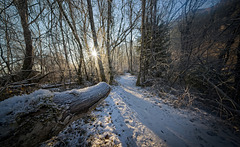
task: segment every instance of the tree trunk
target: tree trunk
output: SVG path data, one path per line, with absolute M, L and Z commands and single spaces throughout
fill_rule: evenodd
M 133 44 L 133 38 L 132 40 L 133 36 L 132 31 L 134 29 L 131 29 L 130 36 L 130 72 L 133 72 L 132 64 L 133 62 L 132 58 L 133 54 L 132 56 Z M 130 19 L 129 17 L 130 22 L 130 26 L 132 26 L 132 22 L 133 24 L 132 19 L 133 10 L 132 5 L 132 0 L 130 2 Z
M 108 0 L 108 13 L 107 28 L 107 41 L 106 45 L 107 47 L 107 54 L 109 69 L 109 76 L 110 74 L 109 84 L 112 84 L 113 80 L 114 76 L 113 78 L 113 72 L 111 59 L 110 54 L 110 34 L 111 18 L 111 12 L 112 14 L 111 10 L 112 0 Z
M 33 48 L 32 43 L 31 32 L 29 28 L 28 21 L 28 1 L 26 0 L 14 0 L 14 3 L 17 9 L 21 19 L 21 24 L 23 29 L 25 45 L 26 45 L 25 52 L 25 57 L 23 62 L 22 71 L 22 78 L 25 79 L 29 76 L 32 70 L 33 64 Z
M 83 66 L 85 74 L 87 81 L 89 81 L 89 78 L 87 73 L 85 61 L 84 62 L 83 50 L 81 46 L 80 51 L 80 62 L 79 66 L 80 64 L 79 68 L 80 67 L 79 71 L 82 72 L 81 70 L 82 66 Z M 67 0 L 69 8 L 70 16 L 72 20 L 73 26 L 73 27 L 77 34 L 77 30 L 74 16 L 73 15 L 72 4 L 70 0 Z M 79 36 L 78 38 L 79 42 L 80 42 Z M 79 74 L 81 74 L 81 78 L 82 77 L 82 73 Z M 82 83 L 82 78 L 81 80 Z
M 125 43 L 126 53 L 128 66 L 128 71 L 130 71 L 130 61 L 128 53 L 127 40 L 125 38 Z
M 142 64 L 143 56 L 144 45 L 145 29 L 145 10 L 146 0 L 142 0 L 142 17 L 141 32 L 141 48 L 140 59 L 140 63 L 139 72 L 136 83 L 137 86 L 140 86 L 144 81 L 141 80 L 143 75 L 144 78 L 145 77 L 144 74 L 144 70 L 142 68 L 143 62 Z
M 10 57 L 11 53 L 10 40 L 10 36 L 8 32 L 9 30 L 7 21 L 5 24 L 5 35 L 7 50 L 7 58 L 6 63 L 5 61 L 8 70 L 8 74 L 12 74 L 11 68 L 10 65 Z M 6 15 L 6 12 L 4 11 L 6 22 L 7 20 L 8 22 L 8 19 Z
M 93 13 L 92 9 L 91 0 L 87 0 L 88 8 L 89 15 L 89 19 L 91 27 L 92 33 L 94 44 L 94 46 L 97 52 L 101 51 L 100 50 L 98 44 L 97 37 L 94 24 Z M 102 55 L 98 54 L 96 59 L 98 64 L 98 70 L 100 77 L 101 81 L 106 81 L 104 70 L 103 65 L 101 58 L 101 56 Z
M 88 45 L 87 32 L 87 25 L 86 27 L 87 19 L 85 14 L 83 24 L 83 38 L 87 52 L 87 54 L 89 58 L 90 67 L 89 68 L 90 77 L 89 81 L 90 79 L 92 80 L 94 73 L 95 66 L 93 60 L 94 62 L 92 55 L 91 57 L 91 53 Z
M 69 91 L 53 93 L 47 90 L 39 90 L 29 95 L 14 97 L 8 99 L 0 103 L 0 107 L 5 111 L 0 111 L 0 123 L 4 125 L 0 125 L 0 146 L 39 146 L 39 144 L 57 134 L 69 124 L 83 116 L 86 113 L 94 109 L 103 99 L 107 97 L 110 91 L 110 86 L 103 82 L 102 82 L 94 86 L 78 90 L 77 89 Z M 17 100 L 19 103 L 15 104 Z M 11 106 L 11 109 L 7 108 Z
M 67 48 L 66 44 L 65 39 L 63 28 L 62 21 L 62 13 L 60 13 L 60 26 L 62 38 L 64 52 L 67 68 L 67 69 L 69 72 L 69 78 L 71 84 L 71 72 L 69 62 Z

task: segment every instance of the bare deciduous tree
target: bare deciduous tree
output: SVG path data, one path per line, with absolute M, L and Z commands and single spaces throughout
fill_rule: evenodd
M 87 0 L 88 5 L 89 19 L 91 27 L 92 33 L 94 44 L 94 46 L 97 52 L 99 52 L 98 40 L 97 37 L 95 29 L 94 19 L 93 18 L 93 14 L 91 0 Z M 98 53 L 97 58 L 98 70 L 101 80 L 102 81 L 106 81 L 104 70 L 102 62 L 101 55 L 99 54 Z
M 140 61 L 139 71 L 138 75 L 136 85 L 139 86 L 145 81 L 145 76 L 143 71 L 144 71 L 143 67 L 142 67 L 144 63 L 143 62 L 143 53 L 144 51 L 142 50 L 146 49 L 144 47 L 145 31 L 145 9 L 146 1 L 144 0 L 142 0 L 142 13 L 141 28 L 141 46 Z
M 23 30 L 24 37 L 25 43 L 25 56 L 24 61 L 22 67 L 22 72 L 23 76 L 22 78 L 24 79 L 28 77 L 32 71 L 33 65 L 33 58 L 34 54 L 33 54 L 32 37 L 31 32 L 29 28 L 28 7 L 28 1 L 26 0 L 14 0 L 14 3 L 18 11 L 19 15 L 21 19 L 21 23 Z

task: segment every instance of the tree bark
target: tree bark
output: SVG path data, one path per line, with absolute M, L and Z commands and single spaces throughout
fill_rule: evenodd
M 128 48 L 126 38 L 125 41 L 125 46 L 127 59 L 128 67 L 128 71 L 132 72 L 130 70 L 131 66 L 130 68 L 131 64 L 130 66 L 130 61 L 128 53 Z
M 142 68 L 143 62 L 142 64 L 143 56 L 144 45 L 145 29 L 145 10 L 146 0 L 142 0 L 142 17 L 141 32 L 141 45 L 140 60 L 139 73 L 137 78 L 136 85 L 138 86 L 142 85 L 140 84 L 144 82 L 145 81 L 141 81 L 142 76 L 145 77 L 144 74 L 144 70 Z
M 132 56 L 133 44 L 133 38 L 132 40 L 133 36 L 133 32 L 132 34 L 133 30 L 132 32 L 133 29 L 131 29 L 130 36 L 130 72 L 133 72 L 132 62 L 133 63 L 132 57 L 133 55 Z M 130 9 L 130 18 L 129 16 L 130 26 L 134 25 L 133 24 L 132 19 L 133 10 L 132 5 L 132 0 L 130 0 L 129 4 L 130 3 L 129 5 Z
M 113 76 L 112 61 L 111 63 L 110 52 L 110 34 L 111 18 L 111 12 L 112 14 L 111 10 L 112 0 L 108 0 L 108 13 L 107 28 L 107 44 L 106 42 L 107 50 L 107 54 L 109 69 L 109 73 L 110 77 L 109 84 L 112 84 L 114 76 Z
M 95 29 L 94 21 L 93 17 L 93 13 L 92 9 L 91 0 L 87 0 L 88 8 L 89 15 L 89 19 L 91 27 L 92 33 L 94 44 L 94 46 L 97 52 L 101 51 L 100 50 L 98 44 L 97 37 Z M 96 58 L 98 65 L 98 70 L 100 77 L 101 81 L 106 81 L 104 70 L 103 65 L 101 58 L 101 56 L 99 53 L 97 56 L 97 60 Z
M 38 95 L 35 92 L 31 94 L 17 97 L 13 97 L 4 101 L 0 103 L 1 108 L 5 109 L 6 105 L 13 105 L 12 109 L 5 113 L 0 113 L 1 117 L 0 122 L 1 123 L 0 130 L 0 146 L 37 146 L 44 141 L 45 141 L 55 135 L 56 135 L 70 123 L 78 119 L 88 112 L 94 109 L 103 99 L 107 97 L 110 91 L 110 86 L 103 82 L 102 82 L 94 86 L 78 90 L 74 90 L 62 92 L 53 93 L 47 90 L 39 90 Z M 30 102 L 26 101 L 22 101 L 24 107 L 29 109 L 20 108 L 20 110 L 11 103 L 13 103 L 17 100 L 23 99 L 29 97 Z M 35 99 L 33 98 L 35 95 Z
M 33 64 L 33 48 L 32 43 L 31 32 L 29 28 L 28 19 L 28 1 L 26 0 L 14 0 L 14 3 L 18 11 L 19 15 L 21 19 L 21 23 L 23 30 L 25 45 L 26 45 L 25 52 L 25 56 L 22 67 L 22 78 L 25 79 L 29 76 L 32 70 Z

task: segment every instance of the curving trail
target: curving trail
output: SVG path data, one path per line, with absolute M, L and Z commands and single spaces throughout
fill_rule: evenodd
M 171 107 L 163 103 L 159 97 L 155 97 L 150 94 L 145 90 L 135 86 L 136 80 L 135 76 L 131 76 L 129 73 L 117 79 L 119 86 L 115 86 L 112 91 L 110 95 L 110 99 L 106 100 L 113 104 L 117 107 L 117 110 L 113 109 L 112 114 L 113 124 L 115 125 L 117 132 L 121 132 L 121 130 L 127 130 L 123 132 L 120 138 L 123 146 L 130 144 L 135 146 L 217 146 L 215 147 L 224 146 L 238 146 L 237 139 L 238 138 L 234 139 L 234 135 L 229 132 L 218 126 L 214 123 L 215 117 L 210 116 L 203 112 L 193 112 L 189 110 L 183 110 Z
M 149 93 L 146 89 L 135 86 L 136 81 L 136 77 L 129 74 L 126 74 L 117 78 L 119 85 L 117 86 L 112 86 L 112 91 L 106 100 L 102 103 L 88 116 L 75 122 L 59 135 L 61 140 L 68 140 L 68 145 L 73 146 L 84 146 L 88 145 L 95 146 L 122 146 L 126 147 L 128 146 L 132 147 L 139 146 L 154 146 L 158 147 L 162 146 L 179 147 L 189 146 L 200 147 L 207 147 L 211 146 L 219 147 L 223 146 L 224 147 L 239 146 L 240 142 L 238 138 L 227 128 L 223 126 L 220 120 L 202 111 L 194 111 L 175 108 L 164 103 L 162 99 Z M 80 134 L 79 136 L 79 131 L 84 130 L 88 133 Z

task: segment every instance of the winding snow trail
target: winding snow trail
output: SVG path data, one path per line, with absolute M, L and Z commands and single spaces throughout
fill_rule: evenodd
M 208 116 L 202 112 L 189 112 L 186 110 L 181 110 L 177 109 L 162 103 L 159 97 L 154 97 L 150 94 L 140 88 L 135 86 L 136 80 L 135 76 L 131 76 L 129 73 L 117 79 L 119 86 L 114 86 L 110 96 L 111 99 L 107 99 L 108 101 L 112 100 L 117 107 L 119 111 L 113 110 L 112 111 L 113 124 L 116 126 L 117 132 L 121 132 L 121 130 L 127 130 L 121 135 L 120 139 L 124 146 L 128 144 L 132 145 L 143 146 L 195 146 L 237 146 L 240 144 L 235 144 L 236 140 L 232 139 L 227 132 L 221 132 L 225 130 L 219 130 L 219 128 L 212 128 L 214 125 L 212 117 Z M 120 124 L 119 121 L 123 121 Z
M 94 146 L 111 146 L 115 145 L 120 146 L 155 146 L 159 147 L 161 146 L 180 147 L 189 146 L 196 147 L 198 146 L 203 147 L 214 146 L 218 147 L 233 146 L 239 146 L 240 144 L 238 138 L 228 129 L 220 127 L 219 123 L 216 123 L 217 118 L 213 117 L 202 111 L 194 111 L 178 109 L 163 103 L 163 101 L 159 97 L 151 95 L 147 90 L 135 86 L 136 81 L 136 77 L 129 74 L 125 74 L 117 79 L 119 86 L 112 86 L 112 91 L 106 100 L 91 114 L 95 119 L 89 123 L 82 119 L 72 124 L 65 132 L 69 132 L 68 129 L 80 126 L 88 132 L 88 133 L 84 135 L 89 137 L 80 139 L 76 136 L 71 138 L 70 145 L 85 145 L 78 142 L 84 141 L 84 140 Z

